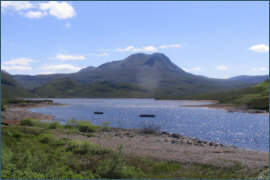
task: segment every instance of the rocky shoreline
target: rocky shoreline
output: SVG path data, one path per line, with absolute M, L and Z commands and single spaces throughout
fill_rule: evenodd
M 144 157 L 153 159 L 170 161 L 188 164 L 196 163 L 203 164 L 210 164 L 215 166 L 228 168 L 237 165 L 235 164 L 240 164 L 245 167 L 245 171 L 248 172 L 251 168 L 253 172 L 255 172 L 261 169 L 269 167 L 269 153 L 250 150 L 235 147 L 201 140 L 184 136 L 179 134 L 173 134 L 165 132 L 150 134 L 143 133 L 142 130 L 134 129 L 130 129 L 110 128 L 109 130 L 96 132 L 91 136 L 87 136 L 82 133 L 65 133 L 54 131 L 54 134 L 61 139 L 84 140 L 88 140 L 93 143 L 102 147 L 116 150 L 120 146 L 122 146 L 126 154 L 132 157 Z
M 40 103 L 31 103 L 22 105 L 20 104 L 9 104 L 8 103 L 7 108 L 5 111 L 1 111 L 1 124 L 10 125 L 14 125 L 19 124 L 22 119 L 31 118 L 31 119 L 46 120 L 51 120 L 55 117 L 54 116 L 38 113 L 36 113 L 32 112 L 26 109 L 31 108 L 35 108 L 51 106 L 57 106 L 62 105 L 62 104 L 50 102 L 42 102 Z

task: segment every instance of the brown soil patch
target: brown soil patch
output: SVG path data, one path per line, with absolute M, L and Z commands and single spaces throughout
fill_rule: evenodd
M 234 105 L 228 104 L 209 104 L 205 105 L 179 105 L 179 107 L 204 107 L 209 108 L 224 109 L 230 109 L 235 107 Z

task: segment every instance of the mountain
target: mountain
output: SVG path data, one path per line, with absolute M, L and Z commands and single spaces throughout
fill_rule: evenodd
M 219 101 L 220 103 L 231 104 L 233 104 L 239 106 L 247 106 L 250 108 L 268 110 L 269 108 L 269 79 L 268 79 L 263 82 L 258 84 L 257 85 L 242 89 L 217 93 L 198 96 L 194 97 L 194 99 L 220 100 Z
M 186 72 L 173 63 L 168 57 L 160 53 L 149 54 L 137 53 L 138 54 L 133 54 L 122 60 L 114 61 L 103 64 L 98 67 L 90 67 L 83 69 L 77 73 L 65 74 L 38 75 L 34 76 L 22 75 L 15 75 L 14 78 L 26 88 L 31 90 L 39 88 L 40 92 L 42 87 L 46 89 L 47 88 L 46 84 L 50 82 L 58 82 L 57 80 L 68 78 L 80 83 L 79 86 L 83 84 L 89 84 L 98 82 L 125 83 L 131 86 L 135 86 L 148 92 L 151 92 L 151 97 L 175 97 L 184 96 L 214 92 L 225 90 L 229 90 L 246 87 L 256 84 L 254 83 L 250 83 L 233 80 L 215 79 L 195 75 Z M 51 86 L 57 85 L 54 83 Z
M 27 90 L 17 83 L 17 82 L 11 75 L 4 71 L 1 71 L 1 98 L 4 99 L 10 98 L 27 97 L 33 97 L 33 95 Z
M 232 80 L 236 80 L 244 82 L 255 83 L 259 83 L 264 81 L 269 78 L 269 75 L 263 75 L 255 76 L 242 75 L 240 76 L 233 77 L 228 79 Z

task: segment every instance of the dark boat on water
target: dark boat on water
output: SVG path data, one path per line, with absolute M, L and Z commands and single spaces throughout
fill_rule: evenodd
M 138 116 L 143 117 L 155 117 L 155 115 L 151 114 L 141 114 Z
M 94 112 L 94 114 L 103 114 L 103 112 Z

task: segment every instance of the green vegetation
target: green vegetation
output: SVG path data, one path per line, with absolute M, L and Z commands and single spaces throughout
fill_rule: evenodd
M 9 74 L 3 71 L 1 71 L 1 99 L 14 98 L 25 97 L 23 98 L 29 97 L 33 97 L 29 90 L 27 90 L 17 83 L 17 81 Z
M 6 111 L 7 110 L 7 106 L 5 104 L 1 104 L 1 111 Z
M 267 110 L 269 109 L 269 79 L 259 84 L 258 85 L 243 89 L 231 91 L 222 92 L 222 93 L 209 94 L 193 97 L 191 98 L 196 99 L 218 100 L 220 103 L 229 104 L 233 104 L 239 106 L 246 106 L 250 108 L 256 109 Z
M 124 158 L 125 158 L 122 151 L 122 147 L 120 146 L 117 151 L 117 152 L 112 154 L 112 157 L 102 162 L 98 168 L 97 169 L 97 174 L 98 174 L 102 177 L 108 179 L 118 179 L 123 178 L 138 179 L 144 177 L 145 175 L 141 169 L 140 168 L 136 168 L 132 166 L 129 166 L 125 163 Z
M 86 141 L 82 141 L 72 140 L 67 143 L 66 150 L 69 151 L 70 151 L 75 154 L 84 155 L 88 154 L 89 155 L 99 155 L 109 153 L 109 150 L 103 149 L 96 146 L 91 143 L 92 142 Z
M 25 119 L 23 119 L 21 120 L 20 125 L 25 126 L 33 126 L 34 124 L 34 120 L 29 118 Z
M 88 121 L 80 121 L 79 123 L 79 127 L 78 127 L 80 132 L 84 132 L 89 133 L 97 131 L 96 130 L 96 126 L 95 126 L 91 123 Z
M 65 125 L 58 124 L 54 122 L 45 123 L 37 120 L 27 119 L 23 121 L 25 126 L 3 126 L 1 132 L 1 178 L 5 179 L 89 179 L 100 178 L 104 179 L 108 178 L 125 179 L 139 179 L 141 178 L 152 179 L 175 178 L 173 179 L 206 178 L 224 178 L 228 179 L 233 178 L 255 178 L 257 174 L 251 176 L 242 171 L 244 167 L 237 162 L 233 162 L 234 165 L 229 167 L 219 167 L 207 164 L 196 164 L 192 163 L 186 164 L 157 160 L 152 160 L 147 158 L 126 156 L 121 146 L 115 151 L 103 148 L 91 143 L 89 140 L 72 140 L 59 137 L 59 133 L 69 133 L 70 130 L 77 130 L 73 132 L 84 134 L 84 132 L 79 132 L 80 122 L 72 119 Z M 103 131 L 102 127 L 94 126 L 96 131 Z M 86 124 L 84 121 L 82 124 Z M 31 127 L 28 126 L 30 123 Z
M 143 89 L 138 86 L 133 85 L 126 83 L 103 82 L 87 83 L 81 83 L 75 80 L 67 78 L 63 78 L 65 79 L 60 79 L 52 81 L 41 87 L 37 88 L 32 91 L 33 93 L 34 94 L 40 97 L 58 98 L 81 97 L 96 97 L 100 98 L 113 97 L 117 97 L 121 98 L 128 97 L 150 97 L 151 95 L 150 93 Z
M 60 123 L 58 122 L 52 122 L 50 123 L 48 128 L 51 129 L 58 129 L 56 128 L 60 127 Z

